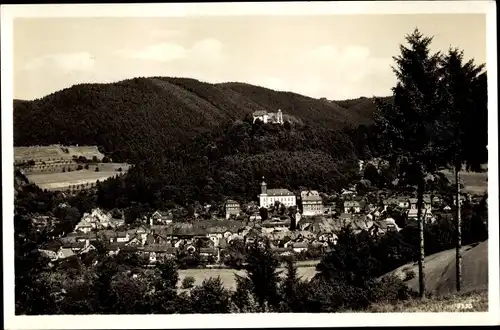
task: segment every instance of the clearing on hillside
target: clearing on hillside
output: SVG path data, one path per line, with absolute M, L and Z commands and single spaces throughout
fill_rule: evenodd
M 120 173 L 115 171 L 103 171 L 97 172 L 90 170 L 80 170 L 76 171 L 59 173 L 42 173 L 28 174 L 27 177 L 30 183 L 33 183 L 42 189 L 53 190 L 63 190 L 68 188 L 68 186 L 94 184 L 97 180 L 102 181 L 114 176 L 120 175 Z
M 99 151 L 97 146 L 71 146 L 51 145 L 49 146 L 41 146 L 19 147 L 14 147 L 14 160 L 16 163 L 21 162 L 26 162 L 30 160 L 37 162 L 52 160 L 72 160 L 74 156 L 78 157 L 82 156 L 88 159 L 92 159 L 95 155 L 100 162 L 105 156 Z
M 482 195 L 488 191 L 488 172 L 474 172 L 460 171 L 460 177 L 463 183 L 464 187 L 461 191 L 476 195 Z M 448 170 L 443 170 L 442 173 L 445 174 L 448 179 L 451 183 L 455 182 L 455 177 L 453 172 Z

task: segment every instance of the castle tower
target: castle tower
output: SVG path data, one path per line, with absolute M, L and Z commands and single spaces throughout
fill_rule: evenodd
M 278 117 L 277 119 L 279 124 L 283 124 L 283 115 L 281 109 L 279 109 L 278 112 Z
M 267 185 L 265 181 L 264 180 L 264 176 L 263 178 L 263 182 L 261 184 L 261 194 L 263 195 L 267 195 Z

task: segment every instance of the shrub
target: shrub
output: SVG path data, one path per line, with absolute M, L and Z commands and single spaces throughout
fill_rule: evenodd
M 182 288 L 185 289 L 189 289 L 193 287 L 195 282 L 195 281 L 194 277 L 190 276 L 188 276 L 184 278 L 182 282 Z
M 414 278 L 415 278 L 416 275 L 414 270 L 410 269 L 404 271 L 405 275 L 404 281 L 408 281 Z

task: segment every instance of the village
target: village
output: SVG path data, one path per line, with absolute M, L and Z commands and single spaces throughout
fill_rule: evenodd
M 121 251 L 139 254 L 151 265 L 182 256 L 196 255 L 199 259 L 195 267 L 224 267 L 224 257 L 233 245 L 238 242 L 244 246 L 255 243 L 267 241 L 274 252 L 281 256 L 295 255 L 298 260 L 318 259 L 336 244 L 338 231 L 349 225 L 355 234 L 366 232 L 372 235 L 383 235 L 391 231 L 400 231 L 403 226 L 417 226 L 417 199 L 413 196 L 389 196 L 377 204 L 368 202 L 365 196 L 358 196 L 354 185 L 335 196 L 328 196 L 315 190 L 305 190 L 296 195 L 291 190 L 280 188 L 267 189 L 267 184 L 263 179 L 257 201 L 242 203 L 228 198 L 219 208 L 212 205 L 197 205 L 194 214 L 194 221 L 180 221 L 174 218 L 173 211 L 157 210 L 149 214 L 140 216 L 133 224 L 126 224 L 122 210 L 105 211 L 98 208 L 89 213 L 84 214 L 74 231 L 52 241 L 39 250 L 53 262 L 89 252 L 96 249 L 97 244 L 103 244 L 108 254 L 115 255 Z M 449 202 L 442 196 L 424 194 L 422 215 L 427 223 L 432 223 L 443 217 L 452 217 L 452 208 L 456 201 Z M 466 200 L 477 204 L 481 197 L 464 194 L 459 200 L 462 205 Z M 52 221 L 46 217 L 34 216 L 33 223 L 43 226 Z M 394 208 L 398 210 L 404 219 L 403 225 L 390 216 Z

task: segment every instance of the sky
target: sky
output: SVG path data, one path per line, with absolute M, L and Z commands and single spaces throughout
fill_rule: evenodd
M 108 83 L 136 77 L 161 76 L 188 77 L 212 83 L 233 81 L 244 82 L 282 91 L 290 91 L 316 98 L 324 97 L 336 100 L 353 98 L 390 95 L 396 80 L 390 66 L 394 64 L 392 57 L 400 54 L 399 45 L 405 42 L 404 36 L 417 28 L 425 35 L 433 36 L 432 51 L 446 51 L 450 46 L 464 49 L 466 59 L 474 58 L 477 63 L 486 63 L 486 14 L 425 14 L 419 15 L 395 14 L 389 15 L 263 16 L 246 16 L 147 18 L 114 17 L 108 18 L 15 18 L 13 39 L 14 79 L 14 98 L 31 100 L 80 83 Z

